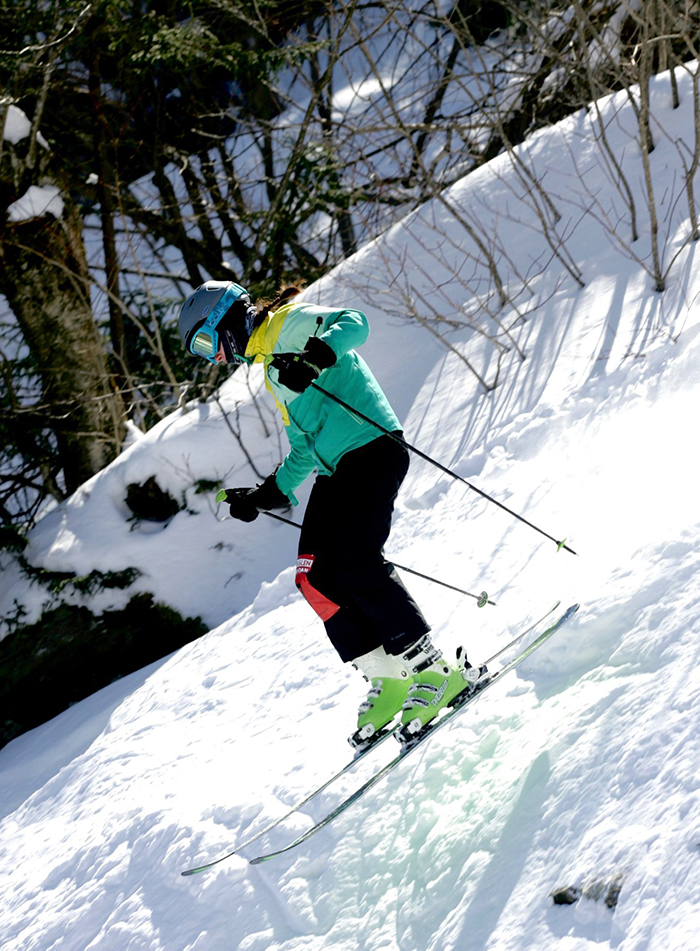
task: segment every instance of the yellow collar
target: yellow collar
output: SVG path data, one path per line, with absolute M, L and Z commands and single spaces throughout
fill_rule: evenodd
M 245 356 L 251 358 L 253 363 L 265 362 L 267 357 L 272 355 L 283 324 L 290 312 L 299 302 L 295 300 L 270 313 L 260 326 L 253 331 L 246 347 Z
M 284 322 L 290 312 L 299 302 L 295 300 L 270 313 L 260 326 L 253 331 L 247 345 L 245 353 L 246 358 L 252 358 L 250 362 L 255 363 L 263 362 L 266 370 L 271 359 Z M 285 426 L 289 425 L 290 421 L 286 406 L 279 401 L 265 371 L 265 381 L 266 387 L 272 395 L 281 414 Z

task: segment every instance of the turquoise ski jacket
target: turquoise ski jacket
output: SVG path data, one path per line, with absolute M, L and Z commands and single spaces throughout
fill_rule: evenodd
M 320 373 L 317 383 L 384 428 L 393 431 L 402 429 L 399 421 L 366 363 L 355 349 L 364 343 L 370 333 L 366 316 L 358 310 L 335 310 L 303 302 L 293 301 L 270 313 L 264 322 L 253 331 L 246 350 L 247 361 L 264 363 L 265 381 L 281 412 L 291 449 L 276 472 L 277 487 L 296 505 L 294 490 L 315 470 L 324 475 L 331 475 L 345 453 L 362 446 L 382 435 L 380 430 L 342 407 L 312 387 L 300 394 L 281 385 L 277 378 L 277 370 L 269 364 L 275 353 L 302 352 L 309 336 L 319 336 L 336 354 L 336 364 Z

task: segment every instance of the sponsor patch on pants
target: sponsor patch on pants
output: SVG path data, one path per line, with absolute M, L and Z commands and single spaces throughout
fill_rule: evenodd
M 302 555 L 297 558 L 295 584 L 322 621 L 327 621 L 340 609 L 339 605 L 329 599 L 309 582 L 308 575 L 316 560 L 316 555 Z

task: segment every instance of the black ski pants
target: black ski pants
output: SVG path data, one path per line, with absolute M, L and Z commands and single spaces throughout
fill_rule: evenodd
M 390 436 L 381 436 L 369 443 L 344 455 L 332 475 L 317 477 L 310 495 L 301 531 L 296 579 L 297 586 L 323 621 L 329 638 L 343 661 L 348 662 L 382 645 L 388 653 L 400 654 L 430 629 L 420 610 L 400 580 L 393 565 L 384 558 L 383 548 L 390 532 L 394 502 L 409 465 L 408 449 Z

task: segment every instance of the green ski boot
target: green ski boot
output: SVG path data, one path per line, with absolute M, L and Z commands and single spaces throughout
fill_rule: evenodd
M 350 745 L 357 750 L 365 749 L 379 737 L 381 731 L 392 722 L 398 713 L 402 713 L 402 725 L 396 737 L 406 743 L 471 683 L 470 675 L 458 657 L 458 667 L 451 667 L 443 660 L 426 633 L 401 655 L 388 654 L 382 646 L 356 659 L 353 664 L 372 684 L 366 700 L 360 705 L 357 730 L 349 739 Z
M 471 686 L 478 672 L 471 668 L 450 665 L 443 658 L 439 658 L 436 662 L 414 675 L 402 712 L 402 725 L 396 737 L 403 743 L 407 743 L 419 733 L 445 708 L 451 705 L 459 695 Z
M 362 672 L 371 685 L 366 700 L 359 706 L 357 730 L 349 739 L 350 746 L 359 751 L 365 748 L 377 739 L 384 727 L 391 723 L 401 711 L 412 682 L 412 671 L 400 656 L 387 654 L 382 646 L 352 661 L 353 665 Z

